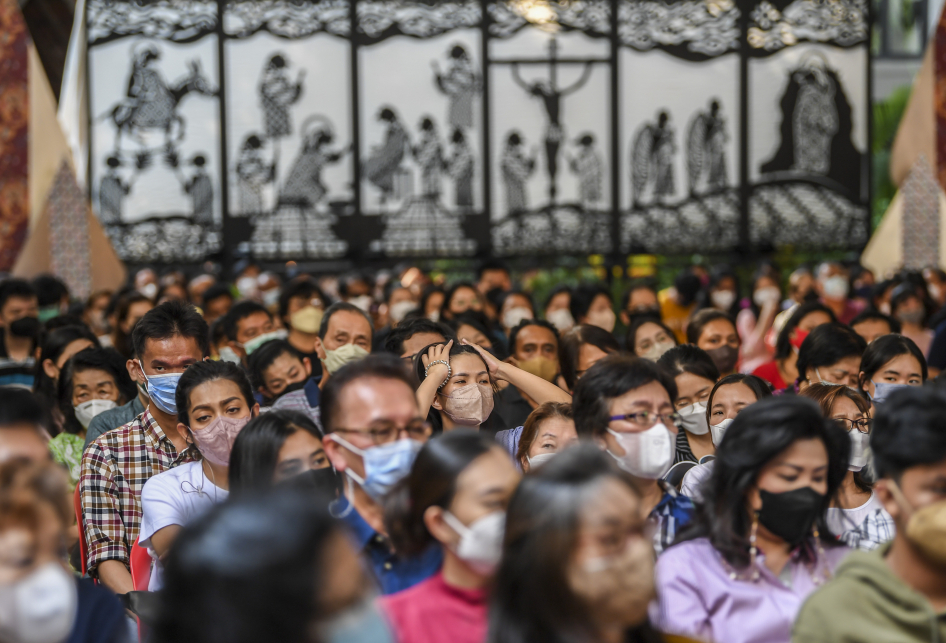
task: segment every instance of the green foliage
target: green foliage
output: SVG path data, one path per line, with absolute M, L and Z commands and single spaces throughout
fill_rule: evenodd
M 873 180 L 872 209 L 872 226 L 876 229 L 896 192 L 896 188 L 890 177 L 890 160 L 891 150 L 901 119 L 909 101 L 912 87 L 907 86 L 895 89 L 888 98 L 873 104 L 873 139 L 871 143 Z

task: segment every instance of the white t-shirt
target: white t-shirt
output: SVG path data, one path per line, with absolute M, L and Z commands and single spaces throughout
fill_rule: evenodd
M 834 534 L 838 535 L 842 542 L 852 548 L 871 550 L 892 539 L 895 534 L 895 524 L 892 518 L 883 507 L 876 494 L 873 490 L 869 499 L 862 506 L 850 509 L 845 509 L 832 507 L 828 509 L 826 520 L 828 526 Z
M 228 491 L 217 487 L 203 473 L 200 461 L 187 463 L 154 476 L 145 483 L 141 493 L 142 516 L 139 535 L 139 545 L 146 548 L 154 561 L 148 591 L 156 591 L 163 586 L 162 565 L 158 559 L 158 555 L 151 546 L 150 538 L 160 529 L 173 525 L 185 526 L 192 520 L 209 510 L 213 505 L 224 501 L 228 495 Z
M 713 470 L 713 460 L 693 467 L 685 474 L 681 483 L 681 494 L 690 498 L 695 502 L 702 501 L 703 497 L 702 485 L 708 480 Z

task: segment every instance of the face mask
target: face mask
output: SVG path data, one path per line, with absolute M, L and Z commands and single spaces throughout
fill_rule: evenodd
M 237 279 L 236 286 L 242 298 L 247 299 L 252 298 L 257 289 L 257 280 L 253 277 L 248 276 Z
M 319 333 L 321 322 L 325 311 L 313 306 L 307 306 L 292 314 L 289 321 L 292 328 L 298 331 L 310 334 L 315 334 Z
M 731 346 L 727 344 L 716 348 L 705 351 L 710 356 L 720 372 L 724 374 L 734 371 L 739 358 L 739 349 Z
M 634 433 L 620 433 L 607 429 L 624 451 L 624 455 L 618 456 L 607 451 L 617 462 L 620 467 L 637 478 L 653 480 L 661 478 L 670 468 L 674 454 L 674 440 L 672 434 L 663 423 L 659 423 L 645 431 Z
M 709 426 L 706 417 L 706 404 L 701 402 L 687 406 L 678 411 L 681 419 L 682 428 L 694 435 L 705 435 L 709 430 Z
M 153 283 L 148 283 L 138 289 L 141 294 L 148 298 L 152 300 L 156 297 L 158 290 L 157 284 Z
M 630 309 L 627 312 L 630 318 L 632 319 L 647 317 L 661 319 L 661 310 L 659 306 L 654 306 L 652 307 L 638 307 Z
M 620 623 L 630 626 L 638 625 L 646 619 L 648 605 L 656 597 L 654 567 L 655 558 L 653 547 L 646 539 L 638 538 L 629 541 L 626 549 L 619 555 L 590 559 L 569 573 L 569 583 L 572 589 L 584 602 L 599 622 Z
M 546 463 L 558 454 L 553 452 L 554 453 L 544 453 L 531 457 L 527 456 L 527 462 L 528 462 L 530 471 L 534 471 L 538 467 Z
M 368 351 L 357 345 L 353 344 L 346 344 L 335 350 L 325 350 L 326 358 L 322 361 L 327 371 L 331 374 L 338 372 L 344 365 L 363 359 L 369 355 Z
M 546 381 L 552 382 L 558 373 L 558 364 L 553 360 L 543 356 L 537 356 L 530 359 L 519 362 L 519 366 L 522 370 L 541 378 Z
M 409 313 L 413 311 L 417 308 L 417 304 L 409 300 L 407 301 L 401 301 L 394 304 L 390 307 L 389 316 L 391 321 L 396 324 L 401 322 L 407 315 Z
M 223 346 L 219 351 L 220 360 L 236 364 L 241 364 L 242 361 L 239 355 L 237 355 L 233 349 L 228 346 Z
M 907 384 L 899 384 L 882 382 L 880 383 L 871 381 L 873 382 L 875 391 L 871 399 L 876 404 L 883 403 L 894 391 L 909 387 Z
M 355 297 L 351 298 L 348 303 L 353 305 L 361 310 L 366 313 L 370 312 L 371 307 L 373 302 L 372 298 L 368 295 L 362 295 Z
M 659 342 L 652 344 L 650 348 L 642 354 L 640 356 L 645 359 L 655 362 L 666 352 L 675 347 L 675 343 L 667 341 L 669 342 Z
M 51 306 L 39 309 L 38 314 L 38 319 L 41 323 L 45 323 L 51 319 L 58 317 L 61 313 L 60 309 L 58 305 Z
M 851 453 L 848 467 L 850 471 L 859 471 L 867 464 L 870 452 L 869 443 L 869 434 L 860 431 L 856 429 L 852 429 L 848 432 L 852 444 Z
M 713 444 L 718 447 L 722 439 L 725 432 L 733 422 L 733 419 L 723 419 L 720 423 L 710 426 L 710 428 Z
M 116 407 L 116 403 L 110 400 L 104 399 L 93 399 L 78 405 L 74 407 L 76 418 L 84 429 L 88 429 L 89 424 L 94 417 L 105 411 Z
M 467 526 L 449 512 L 445 511 L 443 515 L 446 523 L 460 535 L 461 539 L 455 550 L 456 555 L 478 574 L 489 575 L 493 573 L 498 566 L 501 558 L 506 514 L 502 511 L 494 512 L 480 518 Z
M 889 487 L 897 503 L 904 509 L 909 510 L 910 516 L 907 522 L 905 533 L 906 537 L 925 558 L 942 568 L 946 568 L 946 501 L 939 501 L 915 510 L 905 497 L 897 484 L 889 479 Z
M 407 438 L 386 444 L 363 449 L 354 446 L 336 434 L 331 432 L 327 437 L 363 458 L 365 477 L 361 478 L 349 467 L 344 472 L 361 487 L 375 502 L 380 502 L 391 488 L 409 473 L 418 452 L 423 445 L 421 442 Z
M 561 333 L 571 329 L 575 324 L 573 317 L 568 309 L 558 309 L 548 313 L 546 316 L 548 321 Z
M 930 284 L 928 287 L 928 291 L 930 296 L 933 300 L 938 302 L 942 295 L 942 290 L 938 285 L 934 284 Z
M 776 493 L 760 490 L 762 505 L 759 515 L 759 522 L 774 535 L 781 538 L 793 548 L 799 545 L 812 531 L 813 524 L 824 508 L 824 496 L 810 487 L 805 486 L 788 492 Z
M 177 416 L 176 397 L 176 387 L 183 373 L 175 373 L 147 376 L 144 371 L 143 366 L 139 359 L 138 363 L 142 373 L 145 376 L 147 384 L 147 394 L 151 401 L 162 411 L 167 414 Z
M 384 618 L 378 610 L 374 597 L 366 596 L 364 600 L 336 615 L 331 617 L 328 621 L 317 626 L 317 635 L 316 640 L 326 643 L 393 643 L 394 641 Z
M 819 368 L 815 367 L 815 374 L 818 379 L 820 383 L 832 386 L 844 386 L 848 388 L 853 391 L 857 391 L 858 389 L 854 387 L 845 384 L 834 382 L 828 381 L 823 378 L 820 373 Z
M 60 643 L 68 637 L 73 627 L 78 605 L 77 586 L 71 575 L 55 562 L 50 562 L 32 572 L 24 578 L 11 585 L 0 586 L 0 640 L 12 643 Z
M 440 312 L 439 310 L 435 310 L 433 311 L 427 315 L 428 319 L 429 319 L 434 322 L 439 322 L 440 318 Z
M 794 348 L 796 352 L 800 350 L 801 346 L 808 335 L 809 335 L 810 331 L 804 329 L 796 328 L 793 332 L 790 338 L 790 345 Z
M 330 466 L 317 469 L 310 469 L 286 479 L 282 483 L 295 489 L 303 491 L 319 499 L 337 499 L 340 488 L 338 473 Z
M 825 298 L 839 300 L 846 298 L 849 291 L 849 284 L 846 278 L 842 276 L 834 276 L 827 279 L 822 282 L 822 288 Z
M 494 403 L 492 390 L 487 386 L 478 384 L 474 382 L 456 389 L 450 394 L 440 394 L 442 401 L 442 410 L 455 424 L 472 427 L 479 426 L 488 418 L 494 407 Z
M 26 338 L 34 338 L 38 336 L 41 329 L 41 323 L 37 317 L 24 317 L 11 322 L 8 327 L 10 334 L 17 337 Z
M 764 307 L 767 305 L 773 305 L 777 304 L 781 296 L 781 294 L 778 288 L 770 285 L 769 287 L 761 288 L 755 291 L 753 295 L 753 300 L 756 305 L 760 307 Z
M 533 314 L 530 309 L 523 307 L 516 307 L 505 312 L 502 319 L 502 326 L 508 330 L 510 330 L 519 325 L 522 321 L 533 319 Z
M 613 310 L 609 309 L 605 309 L 588 316 L 588 324 L 604 329 L 608 332 L 612 332 L 616 323 L 616 316 Z
M 727 290 L 713 291 L 710 296 L 710 300 L 716 308 L 727 311 L 731 308 L 736 298 L 735 292 Z
M 281 293 L 277 287 L 261 292 L 263 304 L 268 309 L 276 307 L 278 305 Z
M 308 382 L 308 380 L 304 380 L 292 383 L 287 385 L 274 399 L 278 399 L 290 393 L 300 390 L 304 388 Z
M 902 311 L 897 314 L 896 317 L 902 324 L 921 325 L 925 317 L 925 312 L 920 309 L 915 309 L 917 310 Z
M 250 417 L 242 418 L 229 418 L 220 416 L 202 429 L 191 432 L 201 455 L 210 462 L 219 466 L 228 466 L 233 444 L 237 436 L 250 420 Z
M 285 339 L 288 335 L 287 331 L 283 329 L 279 329 L 271 332 L 259 335 L 249 340 L 243 344 L 243 348 L 248 357 L 260 347 L 267 342 L 279 339 Z

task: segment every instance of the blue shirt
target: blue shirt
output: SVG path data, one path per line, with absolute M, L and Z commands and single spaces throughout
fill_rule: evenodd
M 78 608 L 75 621 L 66 643 L 129 643 L 128 622 L 125 611 L 117 597 L 103 586 L 95 585 L 88 579 L 76 579 L 78 594 Z
M 663 497 L 650 513 L 648 521 L 656 527 L 653 539 L 655 551 L 658 555 L 672 544 L 678 532 L 687 526 L 692 520 L 694 512 L 694 505 L 690 498 L 679 494 L 672 486 L 661 480 L 659 483 L 664 492 Z
M 383 594 L 391 594 L 411 587 L 432 576 L 441 568 L 443 561 L 443 553 L 439 543 L 434 543 L 419 555 L 410 557 L 400 556 L 394 553 L 387 537 L 378 533 L 363 519 L 346 498 L 342 495 L 331 507 L 331 513 L 347 524 L 354 538 L 355 543 L 370 564 Z

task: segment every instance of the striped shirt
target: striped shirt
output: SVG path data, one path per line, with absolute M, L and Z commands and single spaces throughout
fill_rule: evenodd
M 120 560 L 128 566 L 130 549 L 138 537 L 141 518 L 140 494 L 143 486 L 153 476 L 192 459 L 190 449 L 180 454 L 147 409 L 143 413 L 127 424 L 104 434 L 94 441 L 83 454 L 79 484 L 85 536 L 88 549 L 88 567 L 90 575 L 94 575 L 98 565 L 107 560 Z
M 678 532 L 689 525 L 693 517 L 694 505 L 688 497 L 681 495 L 670 485 L 661 480 L 657 482 L 665 492 L 661 500 L 650 513 L 648 521 L 654 529 L 653 544 L 655 551 L 658 555 L 673 543 Z
M 698 460 L 693 453 L 688 441 L 686 431 L 682 429 L 680 429 L 677 434 L 675 446 L 675 454 L 673 464 L 686 461 L 698 462 Z

